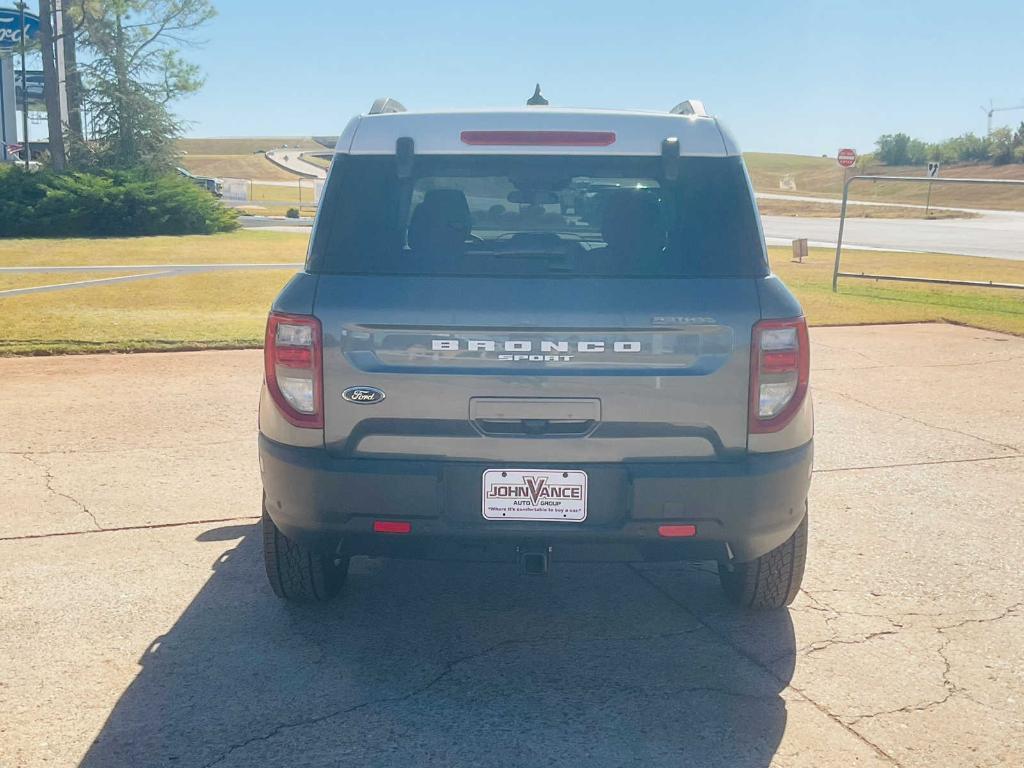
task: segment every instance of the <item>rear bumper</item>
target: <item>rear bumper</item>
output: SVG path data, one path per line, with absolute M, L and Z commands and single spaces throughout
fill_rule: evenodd
M 557 465 L 529 463 L 530 468 L 582 469 L 588 473 L 589 499 L 587 519 L 581 523 L 532 523 L 484 520 L 481 512 L 482 474 L 496 465 L 481 462 L 335 458 L 324 449 L 286 446 L 260 435 L 259 450 L 267 512 L 286 536 L 332 550 L 341 542 L 350 554 L 481 559 L 513 559 L 518 551 L 550 550 L 557 560 L 667 560 L 704 559 L 748 561 L 776 547 L 787 539 L 803 519 L 812 463 L 813 442 L 790 451 L 750 455 L 735 462 L 654 462 Z M 694 524 L 698 532 L 692 538 L 660 538 L 658 527 L 667 524 Z M 374 534 L 375 520 L 398 520 L 411 522 L 410 534 Z

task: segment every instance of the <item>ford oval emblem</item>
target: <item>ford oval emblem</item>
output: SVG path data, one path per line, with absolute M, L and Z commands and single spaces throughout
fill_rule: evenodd
M 348 402 L 362 404 L 372 404 L 380 402 L 386 398 L 385 392 L 377 388 L 368 386 L 355 386 L 348 388 L 342 392 L 342 398 Z

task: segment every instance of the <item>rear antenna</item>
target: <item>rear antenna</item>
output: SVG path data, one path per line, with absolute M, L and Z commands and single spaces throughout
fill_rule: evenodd
M 526 104 L 529 106 L 545 106 L 549 105 L 549 101 L 542 95 L 539 83 L 536 83 L 534 94 L 527 100 Z

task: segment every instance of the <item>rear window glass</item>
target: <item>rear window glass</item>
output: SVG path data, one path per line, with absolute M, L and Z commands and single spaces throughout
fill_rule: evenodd
M 747 178 L 739 158 L 680 158 L 677 179 L 667 180 L 659 157 L 416 156 L 411 176 L 399 178 L 395 156 L 337 156 L 323 197 L 308 266 L 311 271 L 332 273 L 515 276 L 527 275 L 609 277 L 707 277 L 760 276 L 768 272 L 763 245 Z

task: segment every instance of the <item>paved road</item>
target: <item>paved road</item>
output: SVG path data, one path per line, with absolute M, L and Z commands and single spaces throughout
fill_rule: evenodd
M 814 329 L 813 382 L 818 423 L 809 566 L 804 591 L 791 611 L 751 618 L 724 606 L 714 576 L 701 566 L 556 565 L 548 579 L 523 579 L 507 566 L 358 560 L 343 599 L 323 609 L 291 609 L 275 601 L 265 583 L 254 515 L 259 503 L 253 414 L 262 363 L 259 351 L 0 359 L 0 483 L 5 490 L 0 535 L 0 762 L 4 768 L 178 766 L 262 767 L 295 766 L 726 766 L 730 768 L 888 766 L 1010 766 L 1024 761 L 1024 339 L 949 325 Z
M 952 219 L 932 220 L 848 218 L 844 235 L 844 246 L 886 250 L 902 250 L 971 255 L 1019 260 L 1024 259 L 1024 214 L 1008 212 L 991 212 L 974 219 Z M 816 244 L 836 247 L 839 219 L 777 216 L 762 216 L 764 231 L 771 244 L 789 244 L 793 239 L 807 238 Z
M 266 158 L 276 165 L 301 175 L 319 179 L 325 179 L 327 174 L 326 169 L 302 159 L 303 154 L 310 150 L 291 149 L 280 149 L 270 150 L 265 153 Z

